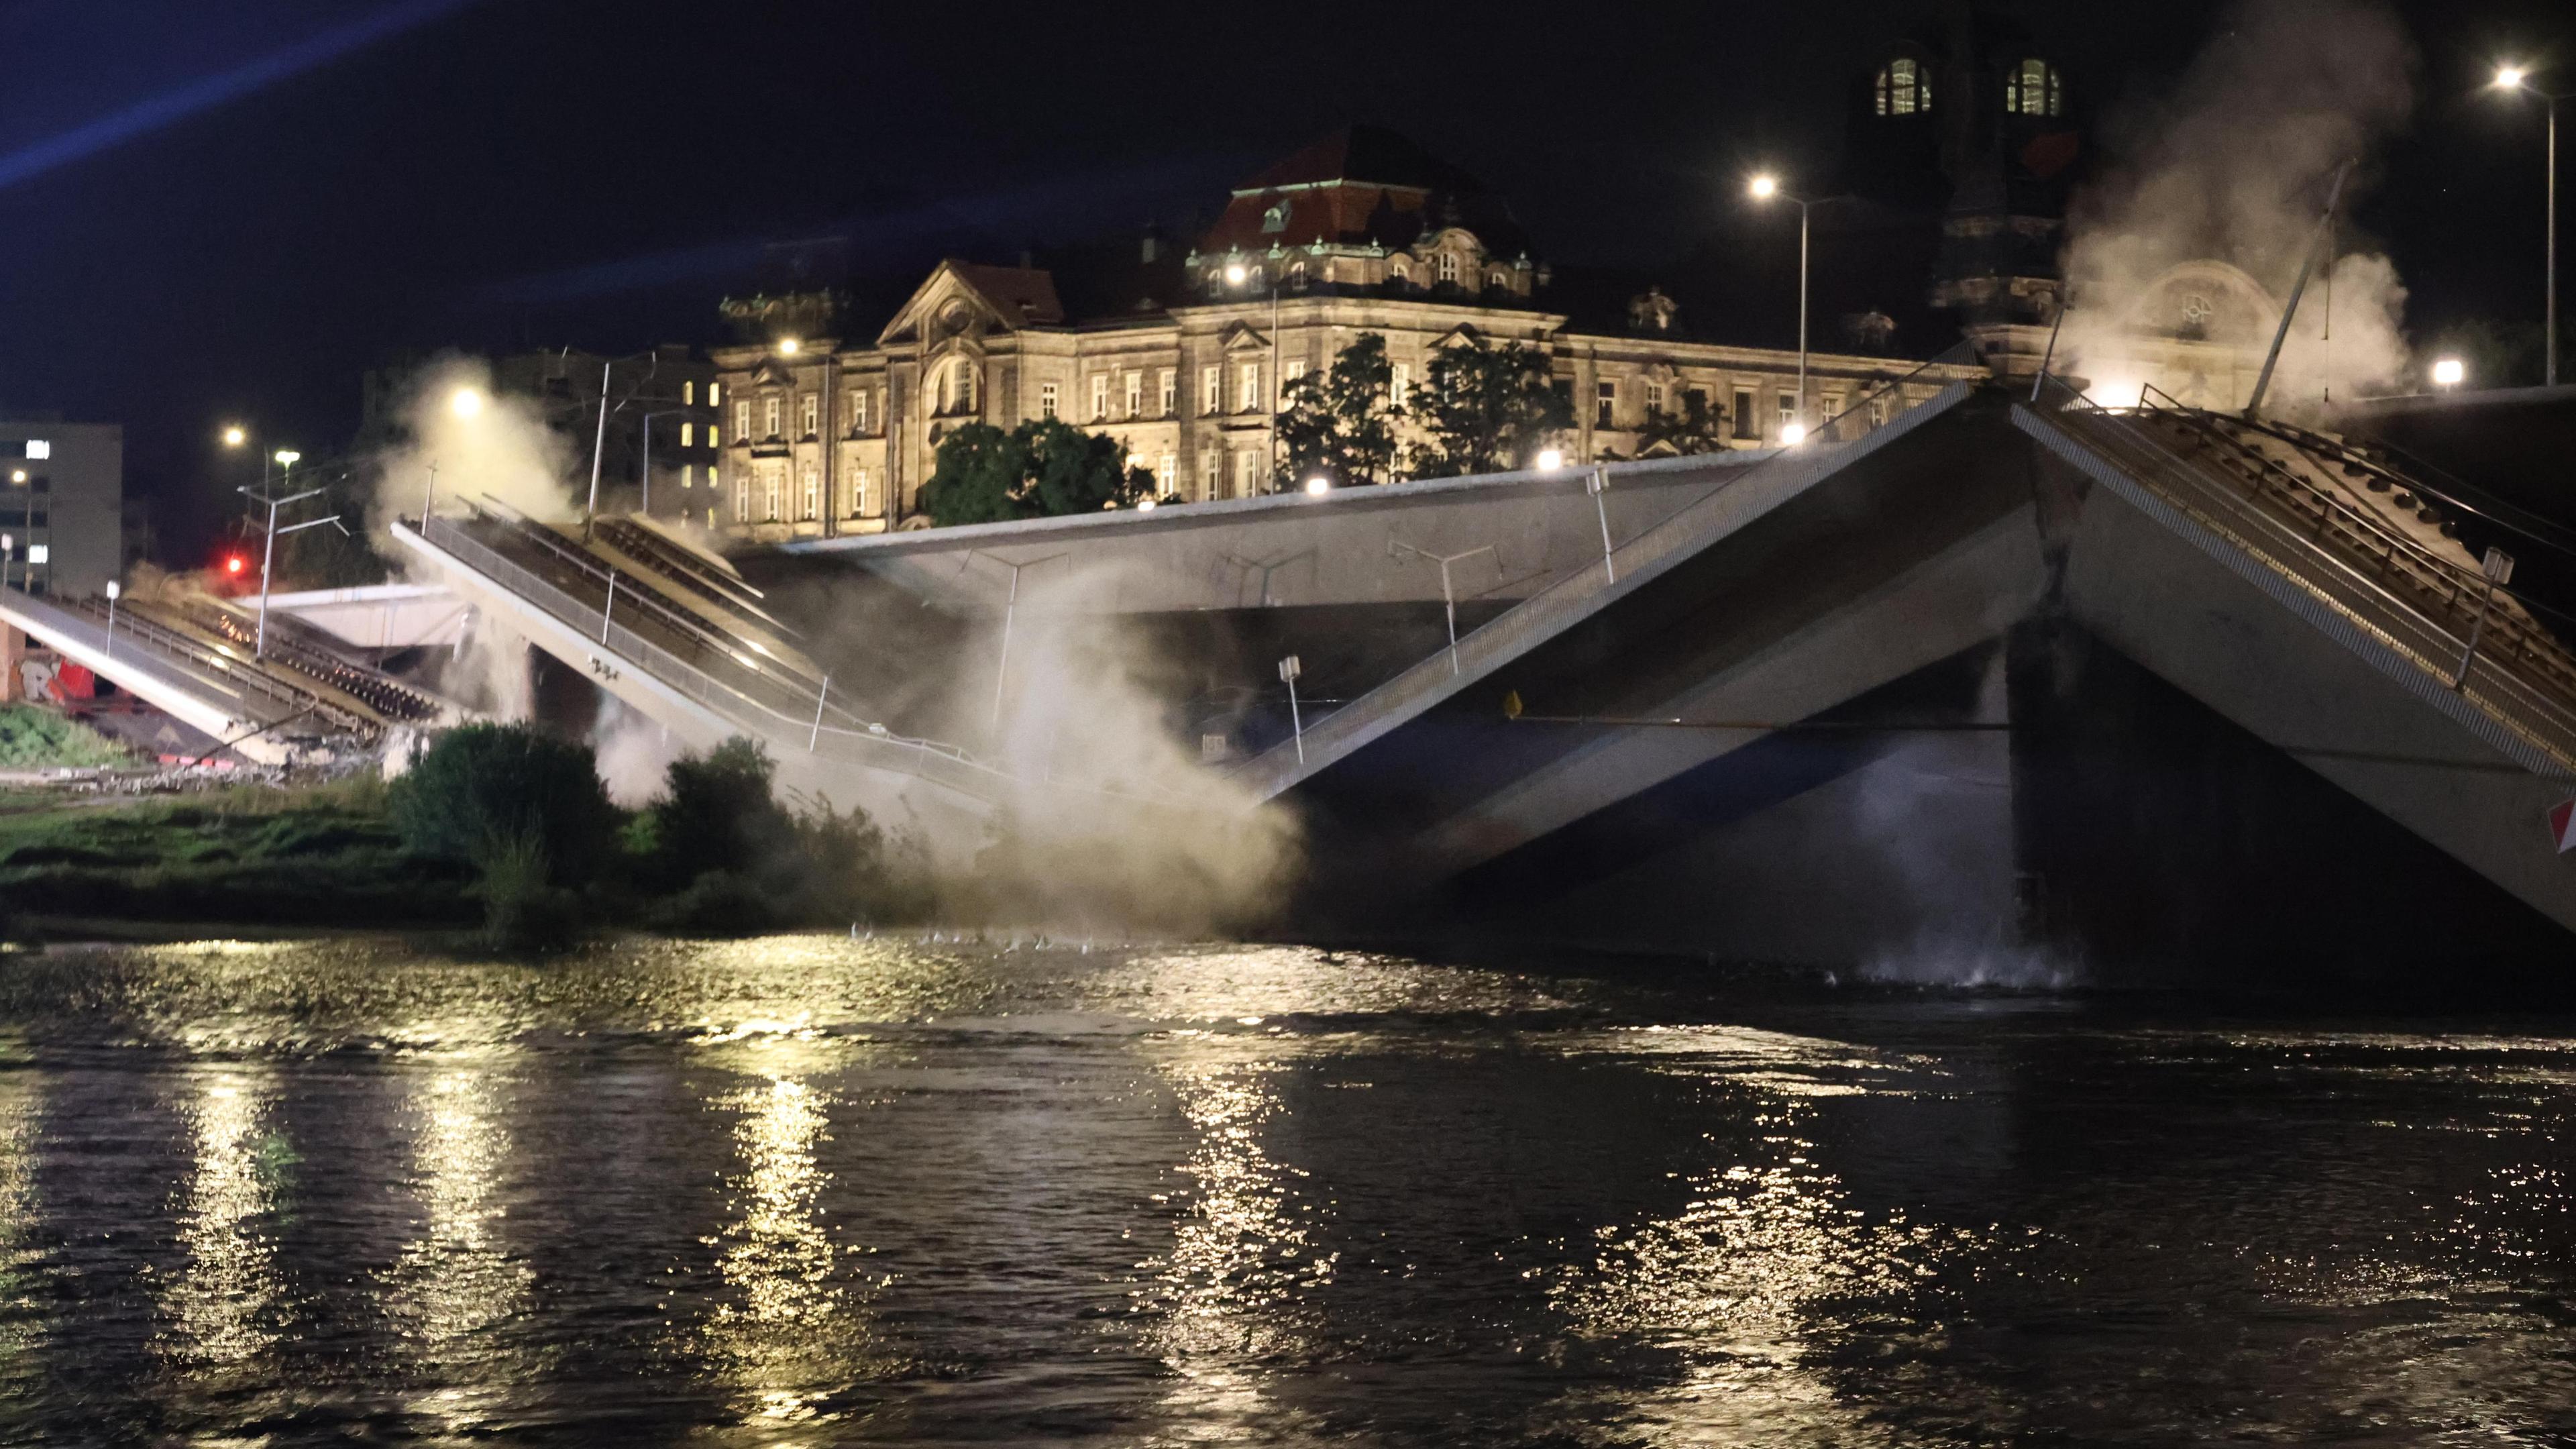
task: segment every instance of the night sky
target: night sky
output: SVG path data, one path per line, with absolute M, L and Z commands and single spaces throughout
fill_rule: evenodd
M 1505 193 L 1553 260 L 1649 264 L 1742 223 L 1740 178 L 1757 163 L 1820 171 L 1838 150 L 1848 88 L 1889 39 L 1933 18 L 1930 3 L 1487 6 L 1010 5 L 474 0 L 0 0 L 0 252 L 0 406 L 128 425 L 129 488 L 155 496 L 180 547 L 219 511 L 215 427 L 237 417 L 312 455 L 336 450 L 356 425 L 361 370 L 415 351 L 567 344 L 604 351 L 718 338 L 713 300 L 745 285 L 764 241 L 846 234 L 860 270 L 900 277 L 947 253 L 1007 262 L 1022 248 L 1213 214 L 1229 182 L 1343 123 L 1366 120 L 1403 130 Z M 2478 89 L 2500 56 L 2567 57 L 2558 84 L 2576 90 L 2576 10 L 2538 0 L 2401 4 L 2422 55 L 2416 122 L 2358 215 L 2397 256 L 2419 336 L 2467 315 L 2538 316 L 2542 217 L 2540 114 Z M 2226 9 L 2203 0 L 2013 7 L 2108 115 L 2171 82 Z

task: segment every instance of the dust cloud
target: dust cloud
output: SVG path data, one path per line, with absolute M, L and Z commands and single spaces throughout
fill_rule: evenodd
M 2132 404 L 2143 381 L 2211 406 L 2243 406 L 2303 258 L 2310 254 L 2337 168 L 2355 162 L 2342 194 L 2332 256 L 2318 263 L 2264 405 L 2272 412 L 2312 412 L 2333 401 L 2397 390 L 2410 368 L 2402 321 L 2406 292 L 2390 259 L 2356 235 L 2349 221 L 2354 202 L 2373 178 L 2374 151 L 2405 125 L 2412 107 L 2415 50 L 2393 10 L 2379 0 L 2243 0 L 2228 15 L 2171 97 L 2118 118 L 2112 141 L 2131 158 L 2076 200 L 2069 217 L 2065 275 L 2070 283 L 2059 370 L 2090 377 L 2097 401 Z M 2178 267 L 2209 261 L 2239 270 L 2270 298 L 2227 294 L 2225 269 L 2202 269 L 2195 285 L 2160 287 Z M 2177 333 L 2237 352 L 2224 368 L 2145 338 Z M 2214 310 L 2193 305 L 2216 293 Z

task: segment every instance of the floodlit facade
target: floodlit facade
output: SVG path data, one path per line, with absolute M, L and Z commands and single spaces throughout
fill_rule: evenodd
M 1506 207 L 1468 177 L 1388 132 L 1352 127 L 1248 179 L 1206 233 L 1184 250 L 1150 234 L 1120 250 L 1010 266 L 944 261 L 873 335 L 845 335 L 845 309 L 826 291 L 727 300 L 724 311 L 745 341 L 711 350 L 722 398 L 719 477 L 713 494 L 689 502 L 695 521 L 742 537 L 781 539 L 920 526 L 916 497 L 946 433 L 973 421 L 1005 427 L 1048 416 L 1117 438 L 1167 497 L 1189 502 L 1250 496 L 1277 488 L 1272 425 L 1283 383 L 1330 366 L 1339 351 L 1367 332 L 1385 337 L 1399 400 L 1420 384 L 1439 349 L 1473 337 L 1545 350 L 1576 422 L 1560 445 L 1568 460 L 1638 456 L 1653 414 L 1683 414 L 1697 393 L 1734 447 L 1773 446 L 1798 413 L 1796 351 L 1729 345 L 1688 332 L 1675 302 L 1652 285 L 1628 296 L 1624 325 L 1579 325 Z M 1809 357 L 1808 421 L 1832 417 L 1916 364 L 1898 357 L 1820 350 Z M 1918 401 L 1979 367 L 1926 369 L 1880 410 Z

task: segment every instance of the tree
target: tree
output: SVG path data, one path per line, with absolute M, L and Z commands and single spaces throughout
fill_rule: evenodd
M 1431 477 L 1466 475 L 1528 467 L 1552 434 L 1573 429 L 1572 405 L 1554 386 L 1545 352 L 1513 342 L 1496 347 L 1477 337 L 1440 349 L 1427 364 L 1425 379 L 1406 413 L 1428 436 L 1416 474 Z
M 1674 454 L 1686 456 L 1723 451 L 1730 445 L 1722 430 L 1726 417 L 1724 409 L 1712 404 L 1705 392 L 1694 389 L 1683 392 L 1681 410 L 1651 409 L 1639 434 L 1639 456 L 1644 456 L 1661 444 L 1668 444 Z
M 919 491 L 920 507 L 936 524 L 947 526 L 1083 513 L 1138 501 L 1153 492 L 1151 474 L 1127 464 L 1122 445 L 1112 437 L 1090 434 L 1053 417 L 1024 422 L 1007 432 L 988 424 L 968 423 L 955 429 L 940 440 L 934 472 Z
M 540 874 L 558 883 L 577 886 L 593 879 L 610 856 L 619 816 L 604 794 L 590 747 L 560 740 L 523 725 L 474 724 L 447 731 L 434 742 L 393 786 L 390 803 L 393 822 L 407 846 L 415 855 L 470 863 L 485 870 L 497 862 L 541 860 Z
M 1305 374 L 1285 386 L 1277 426 L 1289 484 L 1320 473 L 1341 485 L 1376 484 L 1394 479 L 1397 444 L 1395 425 L 1397 412 L 1392 400 L 1392 371 L 1383 334 L 1365 333 L 1342 349 L 1327 372 Z

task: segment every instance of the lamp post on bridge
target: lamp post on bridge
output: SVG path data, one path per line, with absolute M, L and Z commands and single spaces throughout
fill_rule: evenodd
M 2546 117 L 2545 170 L 2545 309 L 2544 332 L 2545 386 L 2556 386 L 2558 375 L 2558 313 L 2556 120 L 2558 103 L 2576 92 L 2546 92 L 2530 84 L 2528 68 L 2507 65 L 2498 69 L 2493 84 L 2497 89 L 2527 93 L 2543 101 Z

